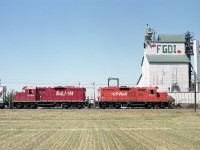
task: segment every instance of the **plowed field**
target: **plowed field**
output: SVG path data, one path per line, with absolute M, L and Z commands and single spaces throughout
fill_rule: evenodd
M 141 150 L 145 149 L 160 150 L 166 149 L 185 150 L 200 149 L 200 113 L 195 114 L 193 110 L 183 110 L 179 109 L 167 110 L 157 110 L 159 109 L 151 110 L 140 109 L 112 110 L 88 110 L 84 109 L 80 110 L 44 109 L 38 109 L 36 110 L 0 110 L 0 150 L 20 150 L 22 149 L 27 150 L 31 149 L 42 150 L 69 149 L 77 150 L 115 150 L 136 149 Z

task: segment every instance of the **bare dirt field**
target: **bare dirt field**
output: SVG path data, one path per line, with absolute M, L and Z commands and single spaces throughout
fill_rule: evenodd
M 140 150 L 144 149 L 161 150 L 170 149 L 179 150 L 191 150 L 193 149 L 200 150 L 200 114 L 198 109 L 196 115 L 193 110 L 189 109 L 157 110 L 159 109 L 151 110 L 140 109 L 112 110 L 90 110 L 84 109 L 80 110 L 44 109 L 38 109 L 36 110 L 0 110 L 0 150 L 8 150 L 10 149 L 15 150 L 22 149 L 26 150 L 30 149 L 45 150 L 65 149 L 94 150 L 98 149 L 101 150 L 115 150 L 117 149 L 122 150 L 129 149 L 131 150 L 136 149 Z

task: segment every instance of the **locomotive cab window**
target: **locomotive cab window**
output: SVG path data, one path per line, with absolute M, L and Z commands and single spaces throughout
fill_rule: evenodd
M 33 90 L 28 90 L 28 94 L 33 94 Z
M 155 94 L 154 90 L 150 90 L 150 94 Z

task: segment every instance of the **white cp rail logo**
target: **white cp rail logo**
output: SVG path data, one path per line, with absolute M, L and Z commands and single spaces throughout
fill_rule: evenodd
M 127 92 L 113 92 L 112 95 L 115 96 L 127 96 Z

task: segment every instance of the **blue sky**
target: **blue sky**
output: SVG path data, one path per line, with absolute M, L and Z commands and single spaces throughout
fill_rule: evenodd
M 127 85 L 131 86 L 135 85 L 141 73 L 141 61 L 143 54 L 143 48 L 144 34 L 147 23 L 156 30 L 159 34 L 182 34 L 189 30 L 195 34 L 195 39 L 200 40 L 200 29 L 199 12 L 200 0 L 194 0 L 189 1 L 183 0 L 170 0 L 166 1 L 154 0 L 149 1 L 143 0 L 63 0 L 0 0 L 0 47 L 1 57 L 0 61 L 1 67 L 0 75 L 1 83 L 11 89 L 20 90 L 24 85 L 37 86 L 73 85 L 92 86 L 93 81 L 98 86 L 107 86 L 107 77 L 120 77 L 120 85 Z

